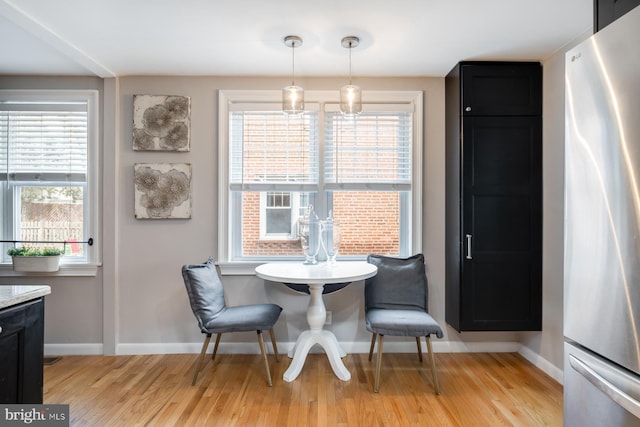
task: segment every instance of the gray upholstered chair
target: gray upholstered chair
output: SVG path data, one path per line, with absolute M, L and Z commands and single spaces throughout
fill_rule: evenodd
M 369 255 L 366 261 L 377 266 L 378 270 L 377 275 L 365 280 L 365 314 L 367 330 L 373 333 L 369 355 L 371 362 L 376 340 L 378 336 L 378 347 L 374 391 L 378 393 L 383 347 L 383 339 L 384 335 L 399 336 L 411 336 L 416 338 L 419 359 L 422 363 L 422 352 L 420 337 L 424 336 L 429 354 L 434 388 L 436 394 L 440 394 L 430 336 L 434 334 L 439 338 L 443 337 L 442 329 L 438 324 L 428 313 L 428 288 L 423 255 L 418 254 L 408 258 L 397 258 L 378 255 Z
M 198 374 L 202 367 L 202 363 L 213 332 L 217 334 L 214 348 L 211 359 L 214 360 L 222 333 L 248 331 L 257 331 L 259 344 L 267 375 L 268 385 L 273 386 L 262 334 L 262 330 L 269 330 L 276 360 L 279 361 L 278 353 L 273 328 L 282 310 L 280 306 L 273 304 L 258 304 L 230 307 L 226 306 L 224 290 L 212 258 L 202 264 L 183 265 L 182 274 L 192 310 L 198 322 L 201 332 L 206 335 L 199 358 L 196 364 L 192 385 L 195 385 Z

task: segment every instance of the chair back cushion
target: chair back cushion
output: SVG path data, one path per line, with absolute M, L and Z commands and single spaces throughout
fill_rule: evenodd
M 398 258 L 372 254 L 368 256 L 367 262 L 376 265 L 378 269 L 377 274 L 365 281 L 365 311 L 372 309 L 408 309 L 428 311 L 428 298 L 427 281 L 423 254 L 417 254 L 408 258 Z
M 225 309 L 225 303 L 224 290 L 214 264 L 213 258 L 210 257 L 206 262 L 201 264 L 185 265 L 182 268 L 182 274 L 192 310 L 198 322 L 202 332 L 206 332 L 205 324 L 207 324 Z

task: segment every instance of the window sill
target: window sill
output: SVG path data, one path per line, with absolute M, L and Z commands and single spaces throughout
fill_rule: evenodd
M 256 241 L 260 242 L 269 243 L 276 243 L 283 242 L 287 243 L 294 242 L 299 242 L 301 238 L 273 237 L 262 236 Z
M 97 275 L 97 271 L 100 265 L 96 264 L 66 265 L 61 265 L 59 271 L 53 272 L 44 272 L 40 273 L 36 272 L 14 272 L 11 264 L 0 264 L 0 277 L 73 277 L 71 276 L 79 277 L 83 276 L 88 277 L 94 277 Z
M 254 262 L 223 262 L 217 263 L 219 270 L 221 275 L 255 275 L 255 268 L 260 265 L 265 263 L 269 261 L 258 261 Z

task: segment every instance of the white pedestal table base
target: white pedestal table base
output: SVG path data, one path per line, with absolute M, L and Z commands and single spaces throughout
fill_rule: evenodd
M 325 351 L 329 360 L 331 366 L 336 376 L 343 381 L 348 381 L 351 377 L 350 373 L 345 366 L 341 358 L 346 356 L 346 352 L 339 346 L 337 339 L 333 333 L 322 329 L 326 319 L 326 311 L 322 296 L 324 284 L 309 284 L 310 300 L 307 312 L 307 320 L 311 329 L 301 333 L 294 346 L 289 352 L 289 357 L 294 357 L 289 367 L 285 372 L 283 376 L 284 381 L 291 382 L 297 378 L 301 371 L 307 356 L 312 347 L 316 344 L 320 345 Z
M 307 310 L 307 319 L 310 329 L 301 333 L 289 354 L 292 360 L 290 365 L 283 375 L 284 382 L 292 382 L 299 376 L 308 354 L 312 347 L 317 344 L 323 348 L 336 376 L 343 381 L 348 381 L 351 377 L 341 358 L 346 356 L 346 352 L 339 346 L 337 339 L 331 331 L 322 330 L 326 319 L 326 311 L 323 299 L 323 291 L 325 284 L 347 283 L 366 279 L 373 276 L 378 272 L 376 266 L 363 261 L 349 261 L 351 262 L 320 263 L 313 265 L 307 265 L 297 262 L 266 263 L 255 268 L 256 276 L 266 280 L 283 283 L 307 284 L 309 288 L 310 298 Z

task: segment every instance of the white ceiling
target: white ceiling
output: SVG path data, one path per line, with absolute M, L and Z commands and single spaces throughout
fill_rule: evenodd
M 543 60 L 574 39 L 592 30 L 592 0 L 191 0 L 0 0 L 0 38 L 3 42 L 0 57 L 0 74 L 91 75 L 106 77 L 133 75 L 209 75 L 288 76 L 291 72 L 291 50 L 282 43 L 285 36 L 292 34 L 303 38 L 303 45 L 295 50 L 295 76 L 342 76 L 348 73 L 348 50 L 341 46 L 342 37 L 353 34 L 361 39 L 360 45 L 351 51 L 354 80 L 359 76 L 444 76 L 459 60 Z

